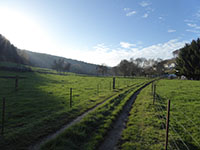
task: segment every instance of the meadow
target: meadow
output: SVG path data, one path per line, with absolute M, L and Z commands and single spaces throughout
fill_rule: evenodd
M 118 144 L 119 149 L 126 150 L 161 150 L 165 148 L 165 137 L 167 106 L 167 101 L 170 100 L 171 102 L 169 129 L 169 136 L 168 149 L 173 150 L 200 150 L 200 92 L 200 86 L 199 81 L 179 80 L 161 80 L 156 83 L 156 100 L 153 106 L 153 99 L 151 86 L 149 86 L 142 91 L 139 95 L 132 109 L 127 123 L 126 128 L 123 132 L 121 139 Z
M 112 98 L 111 98 L 105 103 L 90 113 L 80 122 L 73 126 L 72 126 L 56 137 L 56 138 L 49 141 L 43 145 L 41 149 L 44 150 L 67 149 L 72 150 L 78 149 L 85 150 L 93 150 L 98 148 L 98 147 L 104 139 L 104 136 L 105 138 L 107 132 L 112 128 L 112 125 L 115 121 L 122 110 L 126 103 L 136 91 L 147 83 L 147 81 L 138 85 L 134 85 L 133 87 L 128 89 L 124 92 L 119 94 Z
M 128 90 L 134 86 L 139 85 L 147 80 L 143 78 L 139 79 L 116 77 L 116 89 L 112 90 L 112 85 L 113 77 L 101 77 L 87 76 L 72 74 L 59 75 L 34 72 L 24 72 L 24 73 L 4 71 L 0 71 L 0 76 L 19 76 L 28 77 L 25 79 L 19 79 L 19 86 L 17 90 L 15 90 L 15 79 L 6 79 L 0 78 L 0 99 L 6 98 L 6 103 L 4 135 L 5 136 L 1 136 L 0 145 L 0 149 L 25 149 L 42 137 L 54 132 L 59 129 L 65 124 L 71 121 L 78 116 L 100 103 Z M 70 88 L 72 88 L 72 107 L 69 106 L 70 94 Z M 2 115 L 2 103 L 0 103 L 0 115 Z M 0 125 L 2 124 L 2 120 L 0 120 Z

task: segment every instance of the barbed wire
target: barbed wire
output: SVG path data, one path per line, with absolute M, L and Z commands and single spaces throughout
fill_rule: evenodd
M 170 125 L 170 129 L 171 127 L 172 129 L 177 135 L 183 144 L 187 149 L 188 150 L 190 150 L 187 145 L 183 140 L 176 130 L 174 129 L 173 125 Z
M 171 116 L 172 119 L 176 120 L 176 123 L 180 125 L 178 126 L 181 126 L 188 135 L 194 140 L 196 144 L 200 147 L 200 144 L 199 143 L 191 134 L 185 127 L 185 126 L 178 121 L 176 117 L 172 116 L 174 117 Z
M 195 124 L 184 112 L 179 109 L 178 111 L 177 109 L 177 112 L 181 112 L 184 116 L 184 118 L 185 116 L 187 120 L 190 121 L 200 132 L 200 127 L 199 129 L 198 125 Z
M 175 146 L 178 150 L 180 150 L 180 149 L 177 144 L 173 137 L 173 136 L 169 131 L 169 134 Z
M 189 150 L 188 146 L 187 145 L 182 139 L 180 135 L 178 133 L 174 128 L 173 125 L 170 124 L 170 126 L 177 135 L 187 149 Z M 177 149 L 180 150 L 180 149 L 174 139 L 173 137 L 172 139 Z M 163 108 L 159 105 L 158 104 L 159 110 L 160 110 L 164 113 L 165 113 Z M 166 120 L 166 116 L 162 116 L 163 119 Z M 170 132 L 169 134 L 172 136 L 172 135 Z

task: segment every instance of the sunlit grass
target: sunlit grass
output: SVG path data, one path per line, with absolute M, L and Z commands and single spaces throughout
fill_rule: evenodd
M 143 84 L 139 83 L 142 85 L 136 85 L 122 92 L 116 96 L 107 101 L 106 103 L 101 106 L 99 106 L 96 110 L 92 112 L 85 118 L 80 122 L 66 130 L 54 139 L 44 144 L 41 149 L 49 150 L 61 149 L 65 150 L 66 149 L 76 150 L 74 149 L 89 150 L 93 150 L 97 148 L 97 147 L 104 138 L 108 130 L 112 128 L 112 124 L 116 119 L 121 111 L 126 102 L 129 100 L 133 93 L 141 87 L 144 83 Z
M 146 88 L 142 91 L 138 97 L 130 114 L 129 121 L 128 119 L 127 128 L 123 132 L 121 141 L 119 143 L 119 147 L 124 150 L 138 150 L 142 149 L 155 150 L 159 150 L 164 149 L 165 142 L 166 116 L 167 104 L 167 100 L 171 100 L 170 118 L 169 133 L 169 140 L 168 149 L 177 149 L 186 150 L 184 149 L 196 150 L 200 149 L 199 143 L 200 143 L 200 104 L 200 86 L 199 81 L 177 80 L 161 80 L 157 82 L 156 91 L 156 100 L 155 105 L 152 105 L 152 95 L 150 86 Z
M 6 98 L 6 113 L 5 124 L 4 139 L 0 140 L 0 147 L 9 149 L 13 149 L 17 147 L 21 149 L 25 149 L 31 144 L 39 138 L 57 130 L 62 126 L 87 110 L 93 107 L 104 100 L 113 95 L 114 95 L 133 84 L 137 84 L 141 82 L 145 81 L 145 79 L 117 78 L 116 81 L 116 89 L 112 90 L 112 77 L 98 77 L 82 76 L 70 74 L 63 76 L 64 75 L 47 74 L 34 72 L 24 73 L 8 72 L 4 71 L 0 71 L 0 76 L 15 76 L 15 75 L 28 77 L 25 79 L 19 79 L 19 87 L 16 92 L 14 88 L 15 84 L 15 79 L 0 79 L 0 100 L 4 97 Z M 73 88 L 72 101 L 72 109 L 69 105 L 70 93 L 70 88 Z M 0 103 L 0 110 L 2 107 L 2 103 Z M 0 111 L 0 115 L 1 115 L 2 111 Z M 1 125 L 1 119 L 0 122 Z

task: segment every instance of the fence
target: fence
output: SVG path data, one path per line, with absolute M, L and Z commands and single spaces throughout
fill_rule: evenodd
M 158 116 L 161 121 L 161 123 L 162 129 L 166 130 L 166 139 L 165 150 L 167 150 L 169 148 L 171 150 L 196 150 L 200 149 L 200 141 L 197 140 L 195 136 L 191 133 L 191 129 L 189 132 L 189 130 L 192 126 L 194 130 L 199 132 L 196 134 L 200 134 L 200 128 L 196 122 L 192 118 L 188 116 L 188 114 L 180 109 L 173 107 L 173 104 L 171 104 L 173 108 L 176 112 L 176 116 L 175 113 L 170 113 L 170 100 L 169 100 L 167 105 L 165 101 L 164 102 L 156 92 L 156 84 L 154 83 L 152 83 L 152 88 L 153 104 L 155 105 L 156 111 L 160 112 L 162 113 Z M 184 116 L 184 119 L 187 120 L 187 124 L 184 124 L 180 118 L 179 119 L 179 115 Z M 169 112 L 170 114 L 170 118 L 168 118 L 169 116 Z M 166 124 L 164 123 L 162 122 L 166 122 Z
M 80 87 L 76 87 L 70 88 L 70 86 L 67 87 L 69 88 L 64 88 L 61 84 L 61 88 L 66 91 L 65 93 L 64 102 L 61 102 L 66 106 L 73 109 L 74 106 L 79 103 L 77 99 L 82 99 L 78 96 L 79 94 L 82 96 L 81 94 L 88 95 L 87 98 L 88 99 L 92 102 L 96 102 L 98 98 L 98 103 L 103 100 L 117 93 L 114 91 L 119 91 L 119 88 L 125 88 L 129 86 L 132 86 L 139 83 L 140 82 L 135 82 L 135 80 L 127 82 L 121 81 L 121 79 L 115 78 L 108 78 L 110 79 L 106 80 L 102 83 L 101 84 L 101 80 L 92 84 L 92 87 L 88 87 L 90 86 L 84 88 Z M 11 89 L 15 89 L 16 91 L 11 90 L 10 89 L 11 93 L 7 95 L 8 96 L 2 94 L 2 96 L 6 96 L 6 97 L 7 105 L 11 105 L 9 103 L 9 95 L 12 94 L 22 94 L 19 92 L 30 92 L 26 90 L 28 89 L 23 89 L 24 82 L 22 85 L 19 81 L 19 80 L 23 79 L 27 79 L 26 81 L 28 82 L 32 82 L 31 80 L 26 78 L 28 77 L 17 76 L 0 76 L 0 78 L 11 80 L 9 88 Z M 9 112 L 9 109 L 5 107 L 5 98 L 3 98 L 3 102 L 0 114 L 2 114 L 1 119 L 0 130 L 0 136 L 7 133 L 8 129 L 8 122 L 6 119 L 8 119 L 6 113 L 8 109 Z M 52 91 L 47 93 L 51 95 L 55 93 Z M 122 86 L 118 86 L 114 85 L 117 83 Z M 95 97 L 95 100 L 93 100 L 93 97 Z M 6 120 L 6 124 L 5 125 L 5 120 Z M 70 83 L 72 86 L 74 85 Z M 34 87 L 29 87 L 32 88 Z M 108 93 L 103 93 L 106 92 Z M 101 96 L 103 95 L 104 97 Z

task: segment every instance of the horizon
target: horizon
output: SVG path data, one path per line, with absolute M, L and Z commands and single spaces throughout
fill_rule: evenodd
M 129 0 L 125 2 L 123 1 L 90 1 L 92 0 L 83 1 L 79 0 L 78 3 L 69 0 L 65 1 L 29 1 L 21 0 L 17 1 L 5 0 L 0 1 L 0 17 L 2 22 L 0 25 L 0 33 L 19 49 L 48 54 L 82 61 L 94 64 L 105 64 L 112 67 L 120 63 L 121 60 L 126 59 L 143 57 L 147 59 L 168 59 L 173 57 L 172 52 L 183 47 L 187 43 L 194 39 L 196 40 L 200 34 L 200 9 L 198 6 L 200 2 L 195 0 L 183 2 L 179 0 L 175 2 L 171 0 L 162 2 L 154 0 L 134 1 Z

